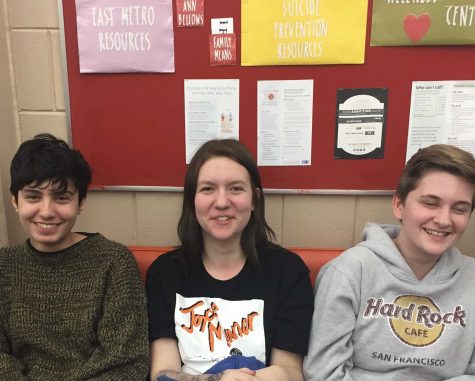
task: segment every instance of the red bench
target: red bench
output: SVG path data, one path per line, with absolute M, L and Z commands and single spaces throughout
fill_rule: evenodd
M 290 248 L 288 249 L 298 254 L 306 264 L 310 271 L 310 277 L 313 285 L 318 273 L 321 267 L 329 261 L 339 255 L 345 249 L 331 249 L 309 248 Z M 129 246 L 129 248 L 132 252 L 138 264 L 143 281 L 144 279 L 148 268 L 157 257 L 162 254 L 173 249 L 173 247 L 145 246 Z

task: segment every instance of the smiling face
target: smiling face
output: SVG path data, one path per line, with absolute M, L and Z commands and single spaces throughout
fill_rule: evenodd
M 45 252 L 53 252 L 67 248 L 75 243 L 75 234 L 71 230 L 75 223 L 77 217 L 84 204 L 84 200 L 79 204 L 78 193 L 73 184 L 69 182 L 66 192 L 59 192 L 51 182 L 47 181 L 39 185 L 33 186 L 34 185 L 26 186 L 19 191 L 17 201 L 13 196 L 12 201 L 19 214 L 20 221 L 30 238 L 30 242 L 35 249 Z
M 442 254 L 460 239 L 468 224 L 471 212 L 472 197 L 474 192 L 474 186 L 462 178 L 443 171 L 433 170 L 427 172 L 420 180 L 416 188 L 408 194 L 404 203 L 396 195 L 393 199 L 393 212 L 395 217 L 401 221 L 401 231 L 395 241 L 406 261 L 420 263 L 435 263 Z
M 204 244 L 214 242 L 234 244 L 239 243 L 243 231 L 250 219 L 253 208 L 253 190 L 248 171 L 241 165 L 227 157 L 213 157 L 205 162 L 199 171 L 196 194 L 194 200 L 196 217 L 202 230 Z

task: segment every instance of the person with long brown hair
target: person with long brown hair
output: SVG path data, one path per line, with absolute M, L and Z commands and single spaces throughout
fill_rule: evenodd
M 147 277 L 147 291 L 149 310 L 149 326 L 151 345 L 151 380 L 213 380 L 258 381 L 303 380 L 302 361 L 307 349 L 307 343 L 313 306 L 313 295 L 307 267 L 297 255 L 273 243 L 274 234 L 265 219 L 264 195 L 260 177 L 255 160 L 244 145 L 234 139 L 208 141 L 195 154 L 186 171 L 182 212 L 178 227 L 181 245 L 178 249 L 161 256 L 150 267 Z

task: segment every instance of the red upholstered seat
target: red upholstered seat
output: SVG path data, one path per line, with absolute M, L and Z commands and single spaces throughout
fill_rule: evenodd
M 332 259 L 339 255 L 344 249 L 305 248 L 304 248 L 290 248 L 288 249 L 298 254 L 306 264 L 310 271 L 310 277 L 313 285 L 318 273 L 321 267 Z M 130 246 L 129 248 L 132 252 L 138 264 L 141 274 L 143 280 L 145 280 L 145 276 L 148 268 L 157 257 L 162 254 L 173 249 L 173 247 L 147 246 Z

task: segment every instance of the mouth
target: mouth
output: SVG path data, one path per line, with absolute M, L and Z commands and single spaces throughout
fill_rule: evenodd
M 430 235 L 437 237 L 445 237 L 449 235 L 450 233 L 451 232 L 446 232 L 435 230 L 424 228 L 423 229 L 424 231 Z
M 226 222 L 232 219 L 232 217 L 228 216 L 220 216 L 213 218 L 219 222 Z
M 60 225 L 59 223 L 42 223 L 36 222 L 35 224 L 41 228 L 46 229 L 52 229 Z

